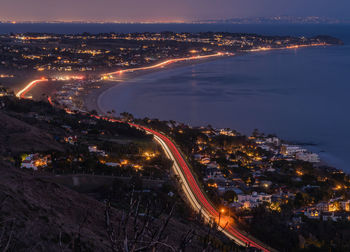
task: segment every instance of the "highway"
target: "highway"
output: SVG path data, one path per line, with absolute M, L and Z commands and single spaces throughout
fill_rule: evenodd
M 129 72 L 133 72 L 143 70 L 149 70 L 159 68 L 161 68 L 167 65 L 175 63 L 184 61 L 195 60 L 206 59 L 221 56 L 232 56 L 235 54 L 231 53 L 225 53 L 219 52 L 215 54 L 204 55 L 200 56 L 200 55 L 182 58 L 178 58 L 167 60 L 164 61 L 154 65 L 136 68 L 134 68 L 126 69 L 108 73 L 102 74 L 102 77 L 106 77 L 107 79 L 113 76 L 113 75 L 125 73 Z
M 155 140 L 160 144 L 168 157 L 174 162 L 173 169 L 175 173 L 180 179 L 182 189 L 186 196 L 186 197 L 194 210 L 201 213 L 207 221 L 214 220 L 218 223 L 219 221 L 219 213 L 206 197 L 199 186 L 191 170 L 182 156 L 180 152 L 173 142 L 167 137 L 161 133 L 158 132 L 140 125 L 130 124 L 132 126 L 140 128 L 153 135 Z M 230 223 L 227 225 L 226 221 L 220 221 L 219 226 L 219 230 L 223 232 L 226 236 L 235 241 L 238 245 L 245 246 L 254 247 L 265 252 L 272 251 L 267 246 L 246 235 L 242 234 L 242 232 L 238 230 Z M 223 216 L 221 220 L 225 220 Z
M 219 224 L 220 213 L 210 202 L 202 191 L 191 170 L 184 158 L 176 146 L 168 137 L 161 133 L 140 125 L 129 123 L 132 126 L 143 130 L 153 135 L 155 140 L 160 144 L 169 159 L 173 160 L 173 171 L 180 179 L 182 189 L 188 201 L 194 210 L 201 213 L 206 220 L 207 221 L 215 220 L 219 225 L 219 229 L 229 238 L 239 245 L 249 247 L 253 247 L 265 252 L 272 251 L 274 250 L 236 229 L 232 223 L 227 222 L 228 218 L 225 219 L 223 215 Z M 45 78 L 40 78 L 42 79 L 32 81 L 16 94 L 17 97 L 24 98 L 27 93 L 38 84 L 49 80 Z M 225 55 L 221 53 L 207 56 L 196 56 L 188 58 L 177 59 L 165 61 L 156 65 L 151 66 L 147 69 L 151 68 L 162 67 L 168 64 L 184 60 L 194 59 L 198 59 L 198 57 L 211 57 Z M 98 119 L 102 119 L 114 122 L 121 122 L 117 120 L 102 116 L 91 115 Z M 120 73 L 120 71 L 106 74 L 103 75 L 111 75 Z M 50 96 L 48 100 L 51 105 L 54 105 Z M 141 70 L 141 68 L 135 68 L 134 70 Z M 124 71 L 132 71 L 131 69 L 123 70 Z M 67 110 L 68 114 L 72 111 Z
M 17 92 L 16 96 L 19 98 L 25 98 L 25 95 L 33 88 L 38 84 L 42 82 L 48 81 L 48 79 L 44 78 L 40 78 L 42 79 L 35 80 L 31 82 L 18 92 Z

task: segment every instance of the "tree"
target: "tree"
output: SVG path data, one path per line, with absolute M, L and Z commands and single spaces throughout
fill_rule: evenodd
M 89 112 L 93 115 L 97 115 L 98 114 L 96 110 L 93 110 Z
M 120 220 L 116 223 L 112 223 L 111 212 L 111 205 L 109 201 L 106 202 L 105 215 L 105 223 L 112 251 L 125 252 L 150 251 L 171 251 L 175 252 L 185 251 L 186 247 L 192 242 L 194 235 L 194 231 L 190 230 L 183 235 L 179 245 L 178 246 L 170 245 L 165 231 L 172 217 L 176 205 L 172 206 L 168 214 L 162 216 L 164 209 L 157 209 L 157 206 L 148 201 L 145 207 L 142 203 L 143 199 L 139 196 L 137 197 L 133 191 L 130 198 L 128 209 L 124 211 Z M 154 216 L 159 216 L 159 218 L 155 218 Z
M 303 193 L 298 192 L 295 197 L 294 202 L 295 207 L 299 208 L 305 204 L 305 200 L 302 194 Z
M 125 120 L 130 121 L 134 120 L 134 116 L 130 113 L 126 112 L 122 112 L 121 114 L 120 112 L 120 116 L 125 119 Z
M 258 130 L 259 129 L 254 129 L 252 133 L 252 136 L 256 138 L 260 136 L 261 135 Z
M 137 175 L 133 176 L 132 176 L 129 182 L 129 185 L 134 188 L 138 190 L 141 190 L 143 187 L 143 183 L 141 178 Z
M 226 191 L 223 196 L 224 200 L 230 203 L 231 203 L 237 200 L 238 198 L 236 192 L 235 192 L 231 190 L 227 191 Z

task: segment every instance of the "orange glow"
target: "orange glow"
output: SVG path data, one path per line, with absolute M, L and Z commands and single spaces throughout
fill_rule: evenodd
M 140 165 L 133 165 L 133 168 L 137 171 L 138 171 L 142 170 L 142 166 Z
M 219 226 L 225 230 L 226 235 L 232 239 L 232 236 L 241 243 L 244 244 L 249 244 L 249 247 L 254 247 L 259 249 L 265 252 L 269 252 L 270 250 L 265 248 L 263 244 L 258 243 L 250 238 L 243 234 L 233 226 L 233 219 L 225 215 L 219 218 L 220 210 L 216 210 L 214 206 L 209 202 L 207 200 L 202 191 L 199 187 L 192 174 L 192 173 L 184 160 L 176 146 L 171 142 L 171 140 L 164 135 L 158 132 L 143 126 L 137 125 L 138 124 L 129 123 L 130 126 L 137 128 L 142 129 L 155 136 L 162 140 L 170 152 L 173 156 L 173 159 L 177 161 L 181 167 L 184 173 L 185 178 L 184 182 L 190 187 L 189 189 L 191 193 L 187 195 L 193 199 L 191 195 L 195 196 L 199 199 L 200 205 L 201 210 L 203 205 L 203 213 L 205 213 L 210 219 L 214 219 L 218 224 L 220 218 Z M 110 122 L 116 122 L 120 123 L 122 121 L 92 114 L 90 116 L 94 118 L 99 119 L 106 120 Z M 194 201 L 193 205 L 197 205 L 196 201 Z
M 16 97 L 20 98 L 24 98 L 25 94 L 31 90 L 35 85 L 41 82 L 48 81 L 46 78 L 42 78 L 39 80 L 35 80 L 31 82 L 27 85 L 21 90 L 16 94 Z
M 328 208 L 328 211 L 331 212 L 335 212 L 340 210 L 340 206 L 338 202 L 333 202 L 335 203 L 330 204 Z
M 296 174 L 299 176 L 303 176 L 304 175 L 302 171 L 298 170 L 297 169 Z
M 217 188 L 218 187 L 216 183 L 211 183 L 213 184 L 209 183 L 208 182 L 208 187 Z
M 166 60 L 160 63 L 150 66 L 136 68 L 121 70 L 117 70 L 119 71 L 104 74 L 101 76 L 104 80 L 106 75 L 108 79 L 111 75 L 119 74 L 143 70 L 148 70 L 157 68 L 161 68 L 165 66 L 170 64 L 179 62 L 184 61 L 198 59 L 203 59 L 221 56 L 225 55 L 229 56 L 233 56 L 235 54 L 231 53 L 227 53 L 217 52 L 219 53 L 208 55 L 207 55 L 199 56 L 201 55 L 188 57 L 184 58 L 181 58 Z
M 344 187 L 342 185 L 338 185 L 334 188 L 332 189 L 336 190 L 340 190 Z
M 121 165 L 127 165 L 128 164 L 128 160 L 122 160 L 121 163 Z
M 110 79 L 113 75 L 142 70 L 146 70 L 164 67 L 166 65 L 178 62 L 197 59 L 204 59 L 213 57 L 224 56 L 222 55 L 232 56 L 235 54 L 231 53 L 227 53 L 217 52 L 219 53 L 209 55 L 199 56 L 195 56 L 184 58 L 180 58 L 168 60 L 165 61 L 151 66 L 135 68 L 116 71 L 117 72 L 108 73 L 101 75 L 102 79 L 106 80 Z M 31 90 L 34 86 L 40 82 L 49 80 L 44 77 L 43 77 L 39 80 L 35 80 L 31 82 L 16 94 L 16 96 L 20 98 L 24 98 L 25 94 Z M 80 80 L 84 79 L 84 76 L 76 76 L 72 75 L 74 76 L 68 76 L 58 77 L 54 80 Z
M 291 49 L 295 49 L 307 47 L 320 46 L 325 46 L 328 44 L 324 43 L 311 43 L 313 44 L 303 45 L 294 45 L 278 48 L 266 47 L 262 47 L 248 50 L 246 51 L 254 52 L 267 51 L 274 50 Z

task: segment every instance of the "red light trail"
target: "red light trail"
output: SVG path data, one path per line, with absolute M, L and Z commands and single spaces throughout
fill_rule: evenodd
M 184 192 L 193 207 L 198 211 L 202 211 L 203 215 L 208 221 L 212 219 L 217 220 L 219 217 L 219 213 L 206 197 L 200 188 L 191 170 L 182 156 L 180 152 L 173 142 L 166 136 L 158 132 L 143 126 L 130 123 L 128 124 L 132 126 L 143 130 L 155 136 L 156 141 L 158 141 L 170 159 L 174 160 L 174 168 L 176 173 L 180 175 L 183 181 L 183 186 Z M 242 246 L 254 247 L 265 252 L 271 251 L 265 246 L 243 234 L 230 224 L 225 229 L 221 230 L 223 233 L 238 244 Z M 105 76 L 121 73 L 121 71 L 125 72 L 150 69 L 162 67 L 169 64 L 186 60 L 200 59 L 233 54 L 229 54 L 217 53 L 217 54 L 202 56 L 193 56 L 193 57 L 168 60 L 152 66 L 139 68 L 122 70 L 115 72 L 102 75 Z M 27 93 L 39 83 L 46 81 L 49 79 L 41 78 L 43 79 L 32 81 L 15 95 L 20 98 L 25 98 L 25 94 Z M 98 119 L 107 120 L 111 122 L 122 122 L 117 120 L 106 117 L 95 115 L 90 115 Z M 48 97 L 48 101 L 52 106 L 54 105 L 51 97 Z M 67 113 L 73 113 L 69 110 L 66 110 Z
M 228 56 L 232 56 L 235 54 L 231 53 L 225 53 L 219 52 L 219 53 L 207 55 L 199 56 L 201 55 L 183 58 L 179 58 L 167 60 L 157 64 L 149 66 L 136 68 L 126 69 L 104 74 L 101 76 L 107 76 L 107 77 L 112 75 L 125 73 L 130 72 L 138 71 L 143 70 L 147 70 L 159 68 L 163 67 L 167 65 L 179 62 L 191 60 L 207 59 L 209 58 L 227 55 Z
M 16 94 L 17 97 L 20 98 L 25 98 L 25 95 L 35 86 L 39 83 L 44 82 L 49 80 L 45 78 L 40 78 L 42 79 L 32 81 Z

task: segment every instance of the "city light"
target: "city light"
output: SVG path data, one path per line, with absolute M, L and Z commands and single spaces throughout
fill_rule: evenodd
M 44 77 L 40 78 L 42 79 L 32 81 L 21 90 L 18 92 L 17 92 L 16 96 L 19 98 L 24 98 L 26 93 L 27 93 L 35 86 L 39 83 L 42 82 L 48 81 L 49 80 Z
M 152 69 L 161 68 L 167 65 L 183 61 L 203 59 L 227 55 L 225 56 L 232 56 L 235 54 L 231 53 L 225 53 L 219 52 L 217 53 L 208 55 L 204 55 L 200 56 L 200 55 L 188 57 L 174 59 L 166 60 L 160 63 L 154 65 L 143 67 L 134 68 L 122 70 L 117 71 L 104 74 L 102 74 L 101 78 L 106 80 L 110 78 L 110 76 L 112 76 L 118 74 L 143 70 L 148 70 Z

